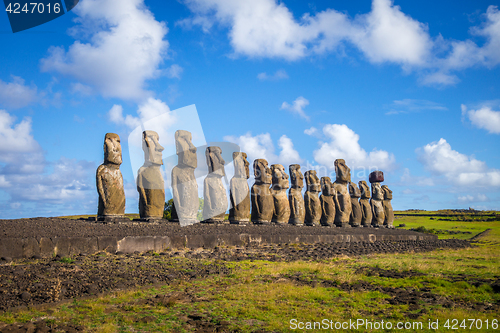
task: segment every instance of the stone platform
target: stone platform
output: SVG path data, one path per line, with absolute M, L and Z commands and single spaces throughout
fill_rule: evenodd
M 90 254 L 100 251 L 129 253 L 153 250 L 158 252 L 168 249 L 181 249 L 212 248 L 223 246 L 257 246 L 269 244 L 291 244 L 298 243 L 313 244 L 318 243 L 373 242 L 386 241 L 436 241 L 438 236 L 399 229 L 352 228 L 343 228 L 316 226 L 267 225 L 198 224 L 182 227 L 174 223 L 157 223 L 133 222 L 122 224 L 104 224 L 86 221 L 55 218 L 34 218 L 14 220 L 0 220 L 0 257 L 10 258 L 51 257 L 55 255 L 66 256 L 84 253 Z

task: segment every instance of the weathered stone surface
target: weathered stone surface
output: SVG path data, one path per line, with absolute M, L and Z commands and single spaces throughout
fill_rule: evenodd
M 394 216 L 394 212 L 393 210 L 391 201 L 393 197 L 392 192 L 388 187 L 389 186 L 383 184 L 382 189 L 384 193 L 384 199 L 383 204 L 385 216 L 384 222 L 383 225 L 389 228 L 393 228 Z
M 347 188 L 347 184 L 351 181 L 350 169 L 346 165 L 344 159 L 337 159 L 334 164 L 335 168 L 336 176 L 336 180 L 334 184 L 334 187 L 336 194 L 335 200 L 336 208 L 335 225 L 338 227 L 350 227 L 349 222 L 352 209 L 351 198 Z
M 359 199 L 361 195 L 360 191 L 356 185 L 355 183 L 351 182 L 349 184 L 349 192 L 351 197 L 351 201 L 352 209 L 350 219 L 350 225 L 353 227 L 359 227 L 361 226 L 362 214 L 361 207 L 359 201 Z
M 372 209 L 369 200 L 371 196 L 370 191 L 370 189 L 366 182 L 367 181 L 360 181 L 358 182 L 361 195 L 361 197 L 359 201 L 361 207 L 362 217 L 361 222 L 361 226 L 365 227 L 369 227 L 371 226 L 372 216 Z
M 268 162 L 264 159 L 256 159 L 253 164 L 255 180 L 255 184 L 252 186 L 251 193 L 251 201 L 252 205 L 251 218 L 252 222 L 256 224 L 268 223 L 271 222 L 274 211 L 274 202 L 270 190 L 270 186 L 272 182 L 271 171 L 268 167 Z
M 250 191 L 247 180 L 250 176 L 249 171 L 249 163 L 247 160 L 247 154 L 243 152 L 233 152 L 233 163 L 235 171 L 234 175 L 230 183 L 230 194 L 231 206 L 229 214 L 229 221 L 236 224 L 249 222 L 250 218 Z
M 372 182 L 372 197 L 370 202 L 372 209 L 372 227 L 382 227 L 385 219 L 385 213 L 383 204 L 384 196 L 384 192 L 379 182 Z
M 272 185 L 271 192 L 273 197 L 274 205 L 274 211 L 272 219 L 272 222 L 277 223 L 288 223 L 290 216 L 290 207 L 286 192 L 289 187 L 289 178 L 284 169 L 283 165 L 279 164 L 274 164 L 271 166 L 272 178 Z
M 334 226 L 334 222 L 336 213 L 336 209 L 334 200 L 334 196 L 336 195 L 333 185 L 329 177 L 322 177 L 320 181 L 321 181 L 321 188 L 322 194 L 321 192 L 320 200 L 322 211 L 322 213 L 320 221 L 321 225 L 326 226 Z
M 369 181 L 370 183 L 379 182 L 383 182 L 384 180 L 384 175 L 382 171 L 374 171 L 370 173 L 369 177 Z
M 206 159 L 209 173 L 204 181 L 204 195 L 203 218 L 203 222 L 208 222 L 223 221 L 228 205 L 226 191 L 221 178 L 225 176 L 224 166 L 225 162 L 221 155 L 222 152 L 220 147 L 212 146 L 206 148 Z
M 299 164 L 293 164 L 289 166 L 290 177 L 291 179 L 291 187 L 289 191 L 289 198 L 290 216 L 289 223 L 293 225 L 301 225 L 304 223 L 305 215 L 305 208 L 304 199 L 302 195 L 303 181 L 304 176 L 301 172 Z
M 194 171 L 197 166 L 196 148 L 192 143 L 192 136 L 190 132 L 183 130 L 179 130 L 175 132 L 176 151 L 178 158 L 178 164 L 172 170 L 172 179 L 171 181 L 174 204 L 179 221 L 182 226 L 186 226 L 198 222 L 197 217 L 199 204 L 198 191 L 198 187 L 195 176 Z
M 308 170 L 305 174 L 307 189 L 304 195 L 305 209 L 305 219 L 304 224 L 308 226 L 312 226 L 316 225 L 320 222 L 322 214 L 321 204 L 317 194 L 320 192 L 320 182 L 315 170 Z
M 119 135 L 112 133 L 108 133 L 105 135 L 104 146 L 104 163 L 97 168 L 96 175 L 96 185 L 99 197 L 97 217 L 120 217 L 124 216 L 125 210 L 125 196 L 123 184 L 123 177 L 119 168 L 122 162 L 122 153 Z
M 162 159 L 162 152 L 164 149 L 159 142 L 159 137 L 157 133 L 153 131 L 143 131 L 143 138 L 142 147 L 145 157 L 145 161 L 142 167 L 139 169 L 137 177 L 137 189 L 139 193 L 139 213 L 141 218 L 162 218 L 163 214 L 165 199 L 164 182 L 160 167 L 163 164 Z

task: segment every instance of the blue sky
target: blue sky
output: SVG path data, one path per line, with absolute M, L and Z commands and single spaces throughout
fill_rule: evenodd
M 121 135 L 124 161 L 121 168 L 126 184 L 127 212 L 138 212 L 132 159 L 129 150 L 129 136 L 140 123 L 159 127 L 161 144 L 170 145 L 177 125 L 188 123 L 203 130 L 198 142 L 236 142 L 252 159 L 265 158 L 272 164 L 300 163 L 304 170 L 316 168 L 320 176 L 333 176 L 333 160 L 343 158 L 351 168 L 352 181 L 367 180 L 369 170 L 384 170 L 386 183 L 394 192 L 394 209 L 432 209 L 457 208 L 500 209 L 500 14 L 497 1 L 362 1 L 188 0 L 170 1 L 126 0 L 81 0 L 72 12 L 40 26 L 13 35 L 6 14 L 0 14 L 1 65 L 0 82 L 0 218 L 69 215 L 96 212 L 95 170 L 103 158 L 102 144 L 105 133 L 113 132 Z M 180 122 L 166 116 L 164 122 L 149 121 L 160 114 L 195 104 L 198 118 L 179 112 Z M 170 185 L 169 171 L 165 171 L 166 185 Z M 204 168 L 204 158 L 197 163 Z

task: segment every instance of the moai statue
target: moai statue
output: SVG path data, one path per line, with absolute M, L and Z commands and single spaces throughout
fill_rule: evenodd
M 361 226 L 362 214 L 361 207 L 359 201 L 359 199 L 361 195 L 360 191 L 355 183 L 351 182 L 349 184 L 349 192 L 351 197 L 351 201 L 352 209 L 350 217 L 350 225 L 353 227 L 359 227 Z
M 285 171 L 283 165 L 279 164 L 271 164 L 272 182 L 271 193 L 272 193 L 274 204 L 274 211 L 272 219 L 272 222 L 280 224 L 288 223 L 290 216 L 290 207 L 286 192 L 289 187 L 289 178 Z
M 351 180 L 350 169 L 346 165 L 344 159 L 337 159 L 334 163 L 336 175 L 336 180 L 334 183 L 334 188 L 336 192 L 336 208 L 335 225 L 338 227 L 350 227 L 349 222 L 352 209 L 351 198 L 349 193 L 347 187 Z
M 392 192 L 388 187 L 387 185 L 382 185 L 382 190 L 384 191 L 384 195 L 383 208 L 384 206 L 385 219 L 383 224 L 388 228 L 393 228 L 394 217 L 394 213 L 391 202 L 392 198 Z
M 234 175 L 230 182 L 230 194 L 231 206 L 229 214 L 229 219 L 230 223 L 235 224 L 248 223 L 250 219 L 250 191 L 247 180 L 250 176 L 249 171 L 249 163 L 247 160 L 247 154 L 242 152 L 234 152 L 233 155 Z
M 271 222 L 274 210 L 274 204 L 270 189 L 272 181 L 271 171 L 268 167 L 268 162 L 264 159 L 256 159 L 253 164 L 255 180 L 255 182 L 251 189 L 251 202 L 252 204 L 251 219 L 254 224 L 266 224 Z
M 322 177 L 320 181 L 321 185 L 321 191 L 320 200 L 322 213 L 320 221 L 321 225 L 326 226 L 335 226 L 334 223 L 336 212 L 334 197 L 336 200 L 336 194 L 332 183 L 330 177 Z
M 164 180 L 160 168 L 162 164 L 162 151 L 165 149 L 160 145 L 158 133 L 146 129 L 143 134 L 142 148 L 144 152 L 145 162 L 138 172 L 137 179 L 137 189 L 139 193 L 139 212 L 141 219 L 149 220 L 152 219 L 162 219 L 164 210 L 165 200 Z
M 362 217 L 361 222 L 361 226 L 366 227 L 371 227 L 372 216 L 372 212 L 371 205 L 369 199 L 371 198 L 370 189 L 366 182 L 367 181 L 359 181 L 358 183 L 360 191 L 361 191 L 361 197 L 359 201 L 361 207 Z
M 291 187 L 289 190 L 289 199 L 290 215 L 289 224 L 296 225 L 303 225 L 305 217 L 305 210 L 304 199 L 302 195 L 303 181 L 304 176 L 301 172 L 299 164 L 293 164 L 289 166 L 290 177 L 291 179 Z
M 379 171 L 375 171 L 370 173 L 369 178 L 372 188 L 372 197 L 370 201 L 371 206 L 372 210 L 372 227 L 382 227 L 385 219 L 385 215 L 383 203 L 384 197 L 384 192 L 381 186 L 380 182 L 383 182 L 384 180 L 383 172 Z
M 203 222 L 208 223 L 215 223 L 213 222 L 223 223 L 228 206 L 226 191 L 221 178 L 225 176 L 224 166 L 225 162 L 221 155 L 222 152 L 220 147 L 212 146 L 206 148 L 206 158 L 208 169 L 208 174 L 204 181 L 204 195 L 203 218 Z
M 194 171 L 197 166 L 196 148 L 192 143 L 192 136 L 190 132 L 183 130 L 179 130 L 175 132 L 176 152 L 178 156 L 178 164 L 172 170 L 172 180 L 171 178 L 172 191 L 176 212 L 181 226 L 186 226 L 198 222 L 197 215 L 199 206 L 198 187 L 195 176 Z
M 97 168 L 96 175 L 96 185 L 99 197 L 97 219 L 97 221 L 110 222 L 116 219 L 124 219 L 125 207 L 125 197 L 122 174 L 120 170 L 120 166 L 122 162 L 122 153 L 119 135 L 112 133 L 106 133 L 104 143 L 104 163 Z
M 320 182 L 315 170 L 308 170 L 305 174 L 307 189 L 304 195 L 305 209 L 305 219 L 304 224 L 308 226 L 312 226 L 316 225 L 320 222 L 322 214 L 321 204 L 318 195 L 320 191 Z

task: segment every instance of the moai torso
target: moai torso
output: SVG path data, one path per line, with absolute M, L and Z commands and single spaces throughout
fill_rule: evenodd
M 283 166 L 279 164 L 275 164 L 271 166 L 272 179 L 272 183 L 271 192 L 273 197 L 274 205 L 274 211 L 272 219 L 272 222 L 277 223 L 288 223 L 290 215 L 290 209 L 289 202 L 287 196 L 286 191 L 289 187 L 288 175 L 287 175 Z
M 247 154 L 242 152 L 233 152 L 233 161 L 235 172 L 234 176 L 231 180 L 230 185 L 230 194 L 231 206 L 229 216 L 230 223 L 245 223 L 250 221 L 250 191 L 247 180 L 249 177 L 249 163 L 247 160 Z
M 206 156 L 209 174 L 207 176 L 204 181 L 204 196 L 203 217 L 203 221 L 208 222 L 216 221 L 223 222 L 224 220 L 228 205 L 226 191 L 221 178 L 225 176 L 224 164 L 226 164 L 221 155 L 221 148 L 219 147 L 211 146 L 206 148 Z
M 272 182 L 271 172 L 265 159 L 255 159 L 253 165 L 255 178 L 255 182 L 251 190 L 251 201 L 252 205 L 251 218 L 252 222 L 257 224 L 268 223 L 272 220 L 274 209 L 274 205 L 273 198 L 270 191 L 271 182 Z
M 382 172 L 378 171 L 373 171 L 370 175 L 369 179 L 371 183 L 372 189 L 372 197 L 370 201 L 371 204 L 373 217 L 372 218 L 372 226 L 377 227 L 382 227 L 385 219 L 385 213 L 383 204 L 384 196 L 383 190 L 380 183 L 384 180 Z
M 384 225 L 388 227 L 389 228 L 393 228 L 394 216 L 394 212 L 393 210 L 391 201 L 393 196 L 392 197 L 392 192 L 388 187 L 387 185 L 383 185 L 382 188 L 384 192 L 384 199 L 383 203 L 385 216 Z
M 333 185 L 329 177 L 321 177 L 321 189 L 320 202 L 322 210 L 322 213 L 320 221 L 321 225 L 326 226 L 334 226 L 334 222 L 336 213 L 336 209 L 334 199 L 335 194 Z
M 352 209 L 350 219 L 350 225 L 353 227 L 359 227 L 361 226 L 362 214 L 361 207 L 359 201 L 359 199 L 361 195 L 360 191 L 356 185 L 355 183 L 350 182 L 349 185 L 349 192 L 351 197 L 351 201 Z
M 142 147 L 145 154 L 145 164 L 139 169 L 137 177 L 137 189 L 139 193 L 139 211 L 141 219 L 159 219 L 163 218 L 163 214 L 165 202 L 164 180 L 160 168 L 162 164 L 162 152 L 164 149 L 160 144 L 158 134 L 153 131 L 144 131 Z
M 350 182 L 350 169 L 345 165 L 345 161 L 341 159 L 337 159 L 335 162 L 336 180 L 334 184 L 334 188 L 336 192 L 336 210 L 335 225 L 338 227 L 350 227 L 349 222 L 352 209 L 351 198 L 346 185 Z
M 366 182 L 367 181 L 360 181 L 358 182 L 361 195 L 361 197 L 359 201 L 361 208 L 362 217 L 361 221 L 361 225 L 365 227 L 367 227 L 371 226 L 372 216 L 372 210 L 370 202 L 370 189 Z
M 112 133 L 107 133 L 105 137 L 104 146 L 104 163 L 99 166 L 96 172 L 96 185 L 99 196 L 98 209 L 97 217 L 123 217 L 125 212 L 125 197 L 122 174 L 119 168 L 122 162 L 121 145 L 119 135 Z
M 322 213 L 321 204 L 318 195 L 320 191 L 320 183 L 315 170 L 308 170 L 305 174 L 307 189 L 304 196 L 305 208 L 305 219 L 304 224 L 310 226 L 317 225 L 320 221 Z
M 197 166 L 196 147 L 191 143 L 192 138 L 190 132 L 182 130 L 178 130 L 175 134 L 176 150 L 178 157 L 178 165 L 172 169 L 172 192 L 177 215 L 181 226 L 189 225 L 198 222 L 197 215 L 199 206 L 198 187 L 195 176 L 194 171 Z
M 304 199 L 302 195 L 303 181 L 304 176 L 302 174 L 300 169 L 300 165 L 296 164 L 291 164 L 289 168 L 291 180 L 291 187 L 289 190 L 288 198 L 289 200 L 290 214 L 289 223 L 293 225 L 301 225 L 304 223 L 305 215 L 305 208 Z

